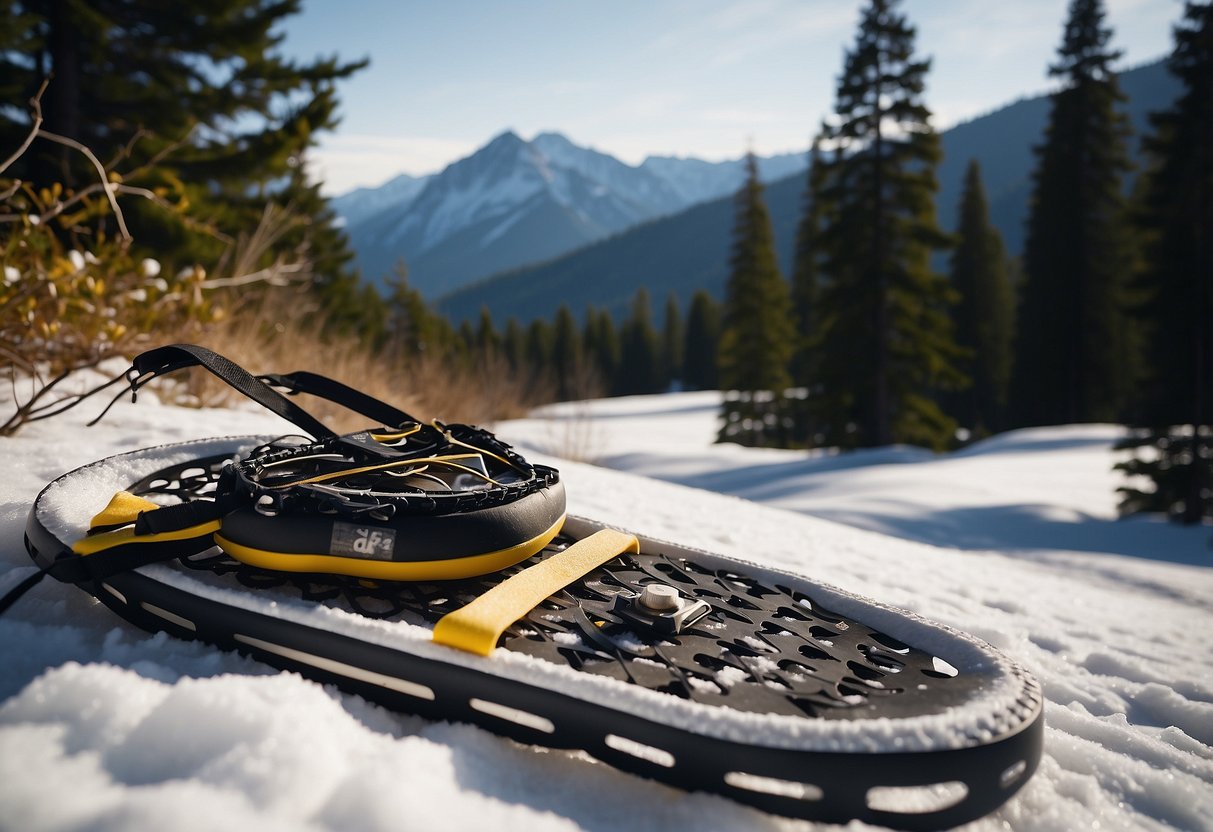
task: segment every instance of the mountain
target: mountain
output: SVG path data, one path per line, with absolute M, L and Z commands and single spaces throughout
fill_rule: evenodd
M 385 210 L 404 210 L 407 206 L 423 189 L 431 177 L 429 175 L 416 177 L 406 174 L 401 174 L 383 185 L 373 188 L 365 187 L 356 189 L 331 200 L 330 204 L 348 227 Z
M 744 158 L 719 162 L 710 162 L 693 158 L 667 157 L 652 156 L 646 159 L 640 167 L 666 180 L 683 199 L 686 205 L 692 205 L 725 196 L 736 190 L 745 179 Z M 798 152 L 758 159 L 759 177 L 764 182 L 772 182 L 804 170 L 806 166 L 806 153 Z
M 718 197 L 736 188 L 743 179 L 740 161 L 713 163 L 695 159 L 650 159 L 634 167 L 602 152 L 576 145 L 559 133 L 543 133 L 528 141 L 507 130 L 475 153 L 422 180 L 400 177 L 378 189 L 362 189 L 335 200 L 364 276 L 381 280 L 402 259 L 408 264 L 411 283 L 427 295 L 436 296 L 506 269 L 552 258 L 657 217 L 674 214 L 699 201 Z M 760 168 L 777 177 L 805 166 L 800 155 L 791 154 L 764 160 Z
M 555 259 L 504 273 L 440 298 L 438 307 L 456 321 L 476 318 L 482 305 L 488 307 L 498 322 L 513 316 L 524 322 L 537 317 L 551 318 L 562 302 L 580 314 L 590 304 L 622 315 L 638 287 L 645 286 L 658 305 L 673 291 L 685 307 L 694 291 L 701 287 L 722 298 L 733 219 L 731 196 L 696 205 L 679 214 L 655 220 Z M 1042 141 L 1049 110 L 1048 95 L 1022 100 L 942 133 L 943 160 L 938 171 L 940 186 L 936 203 L 941 227 L 948 231 L 954 227 L 964 170 L 970 158 L 979 160 L 990 203 L 991 217 L 1011 252 L 1018 254 L 1022 248 L 1034 160 L 1032 148 Z M 1179 94 L 1179 85 L 1161 61 L 1121 73 L 1121 86 L 1130 99 L 1124 106 L 1136 134 L 1131 146 L 1137 153 L 1138 140 L 1147 127 L 1147 112 L 1166 108 Z M 805 186 L 803 172 L 770 183 L 765 192 L 784 275 L 790 274 L 794 239 L 802 209 Z

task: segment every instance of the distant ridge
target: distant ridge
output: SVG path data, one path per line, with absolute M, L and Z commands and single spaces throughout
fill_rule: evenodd
M 498 323 L 514 316 L 521 321 L 552 316 L 562 302 L 580 315 L 588 305 L 608 309 L 619 317 L 638 288 L 646 286 L 657 304 L 673 291 L 685 306 L 694 291 L 701 288 L 722 297 L 733 216 L 731 197 L 724 197 L 636 227 L 563 256 L 503 273 L 442 297 L 438 307 L 455 321 L 476 318 L 485 305 Z M 1042 141 L 1049 108 L 1048 95 L 1022 99 L 979 118 L 958 125 L 942 134 L 943 160 L 940 167 L 937 209 L 941 227 L 949 231 L 954 225 L 964 169 L 971 157 L 979 161 L 990 202 L 991 217 L 1012 253 L 1021 251 L 1034 161 L 1032 148 Z M 1177 97 L 1180 88 L 1161 60 L 1122 73 L 1119 80 L 1129 100 L 1125 106 L 1133 127 L 1135 152 L 1150 111 L 1166 108 Z M 793 243 L 802 208 L 804 176 L 802 172 L 771 183 L 765 191 L 784 275 L 790 274 Z
M 529 141 L 507 130 L 468 157 L 455 162 L 437 174 L 419 179 L 399 177 L 379 188 L 359 190 L 334 199 L 334 207 L 346 221 L 347 232 L 364 277 L 381 281 L 402 258 L 409 266 L 411 283 L 426 295 L 435 296 L 500 271 L 556 256 L 657 217 L 676 213 L 691 205 L 729 192 L 741 182 L 740 162 L 711 163 L 695 159 L 652 158 L 635 167 L 607 154 L 577 145 L 559 133 L 542 133 Z M 764 160 L 760 168 L 769 179 L 803 169 L 805 163 L 798 153 Z

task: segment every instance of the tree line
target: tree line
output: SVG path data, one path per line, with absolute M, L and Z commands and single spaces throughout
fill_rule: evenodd
M 915 30 L 892 0 L 869 0 L 839 78 L 834 109 L 814 141 L 791 281 L 780 275 L 752 156 L 747 184 L 738 193 L 719 362 L 724 398 L 722 440 L 845 449 L 907 442 L 941 450 L 996 431 L 1041 425 L 1118 421 L 1135 427 L 1122 447 L 1146 451 L 1121 467 L 1154 480 L 1152 489 L 1124 488 L 1126 510 L 1161 510 L 1191 522 L 1213 514 L 1213 4 L 1188 2 L 1174 31 L 1175 47 L 1168 64 L 1185 91 L 1170 110 L 1155 114 L 1145 144 L 1150 162 L 1127 197 L 1129 121 L 1117 107 L 1125 100 L 1112 65 L 1118 59 L 1101 0 L 1072 0 L 1052 75 L 1060 81 L 1036 157 L 1023 261 L 1010 260 L 990 223 L 978 165 L 969 164 L 954 236 L 940 232 L 933 207 L 940 148 L 923 95 L 930 61 L 914 55 Z M 947 274 L 932 269 L 933 253 L 951 251 Z
M 406 265 L 401 261 L 388 284 L 385 298 L 355 303 L 358 312 L 330 318 L 330 324 L 345 332 L 354 329 L 377 349 L 404 362 L 425 354 L 463 368 L 502 374 L 524 386 L 531 404 L 602 397 L 660 393 L 672 390 L 702 390 L 719 388 L 718 351 L 721 328 L 721 304 L 703 289 L 695 293 L 684 315 L 676 295 L 668 295 L 658 326 L 649 292 L 642 287 L 631 300 L 628 312 L 620 321 L 606 308 L 587 307 L 578 317 L 566 303 L 559 307 L 553 319 L 537 318 L 525 323 L 512 316 L 503 323 L 494 320 L 488 307 L 482 308 L 477 322 L 464 320 L 457 326 L 435 309 L 408 282 Z

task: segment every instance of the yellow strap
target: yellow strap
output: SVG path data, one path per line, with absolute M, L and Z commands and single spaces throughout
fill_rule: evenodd
M 512 576 L 469 604 L 441 618 L 433 630 L 433 640 L 437 643 L 485 656 L 490 654 L 505 629 L 533 609 L 545 599 L 609 560 L 625 552 L 639 553 L 639 542 L 634 536 L 613 530 L 605 529 L 579 541 L 561 552 Z
M 158 504 L 137 496 L 126 491 L 118 491 L 111 499 L 106 508 L 92 518 L 89 528 L 123 525 L 135 522 L 141 512 L 153 510 L 160 508 Z

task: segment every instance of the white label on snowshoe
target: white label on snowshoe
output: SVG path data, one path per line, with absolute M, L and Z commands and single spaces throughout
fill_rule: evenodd
M 332 529 L 330 552 L 335 555 L 355 557 L 374 560 L 391 560 L 394 553 L 396 534 L 395 529 L 359 525 L 341 522 L 335 522 Z

